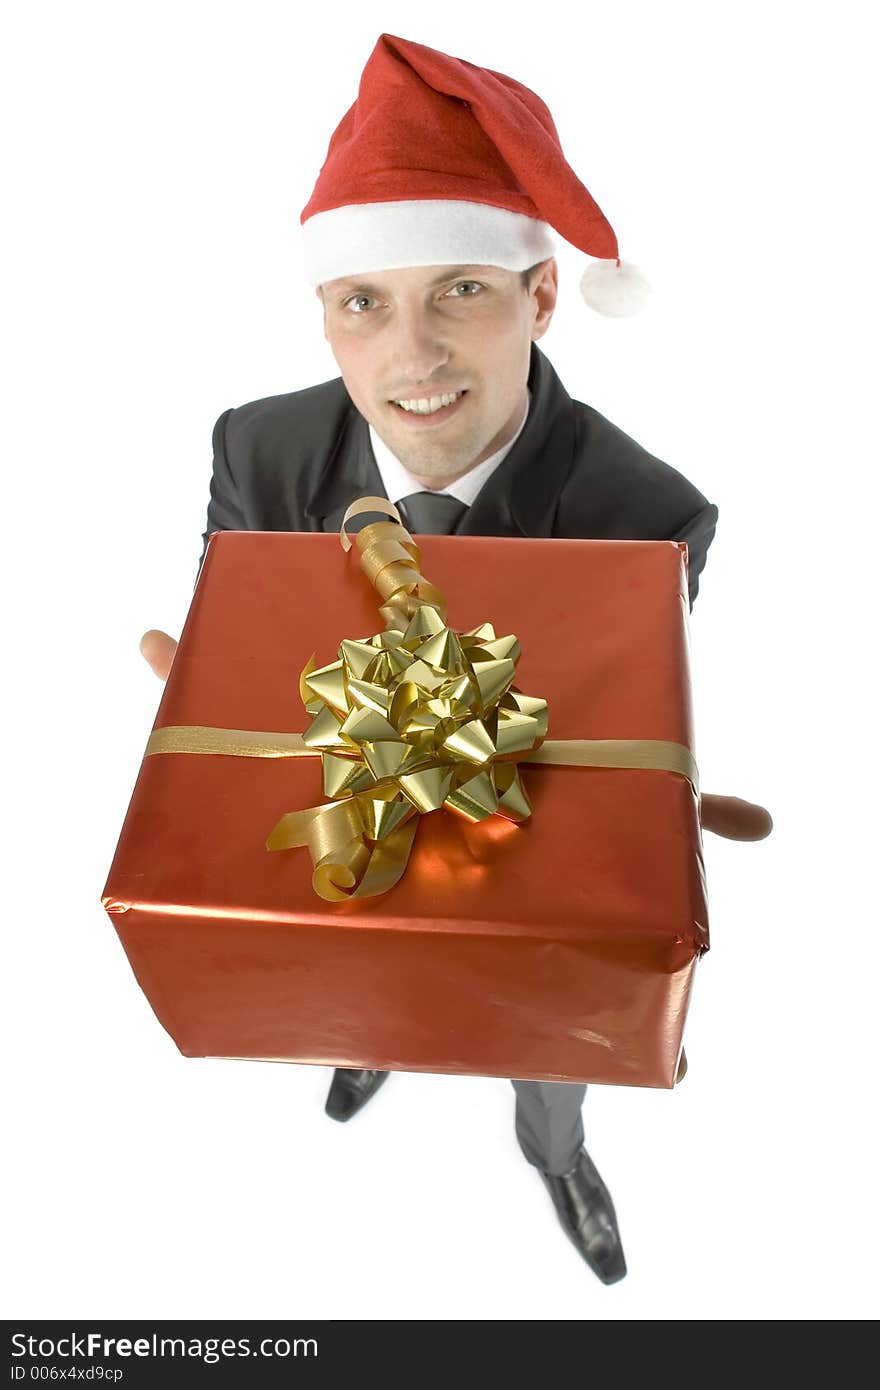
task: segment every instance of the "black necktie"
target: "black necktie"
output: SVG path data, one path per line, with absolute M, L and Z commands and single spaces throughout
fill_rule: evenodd
M 398 504 L 406 526 L 414 534 L 433 534 L 437 535 L 454 533 L 460 520 L 467 510 L 467 504 L 448 494 L 422 491 L 403 498 Z

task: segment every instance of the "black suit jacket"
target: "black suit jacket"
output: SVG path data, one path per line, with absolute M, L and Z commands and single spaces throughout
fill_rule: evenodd
M 569 397 L 545 355 L 532 343 L 529 382 L 532 398 L 526 425 L 510 452 L 485 484 L 457 527 L 460 534 L 601 539 L 676 540 L 687 541 L 691 609 L 719 512 L 683 475 L 651 454 L 590 406 Z M 213 469 L 200 569 L 210 533 L 219 530 L 336 531 L 349 502 L 363 495 L 385 495 L 370 443 L 368 425 L 353 404 L 340 377 L 311 388 L 261 399 L 223 412 L 213 430 Z

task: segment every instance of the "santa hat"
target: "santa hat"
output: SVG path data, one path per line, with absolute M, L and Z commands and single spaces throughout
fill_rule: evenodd
M 551 230 L 597 261 L 585 269 L 579 287 L 588 306 L 603 314 L 617 318 L 639 312 L 650 288 L 636 267 L 620 260 L 615 233 L 600 208 L 566 162 L 550 111 L 535 93 L 510 77 L 390 34 L 381 35 L 362 73 L 357 99 L 335 130 L 311 198 L 301 214 L 306 274 L 313 287 L 340 277 L 416 266 L 483 263 L 519 272 L 555 254 Z

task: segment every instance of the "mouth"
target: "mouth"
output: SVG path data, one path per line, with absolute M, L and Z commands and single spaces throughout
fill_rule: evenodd
M 445 393 L 428 398 L 408 401 L 405 406 L 393 399 L 389 404 L 396 414 L 415 427 L 422 427 L 439 424 L 450 418 L 461 406 L 469 393 L 465 390 L 457 393 Z M 448 397 L 454 395 L 455 399 L 448 401 Z

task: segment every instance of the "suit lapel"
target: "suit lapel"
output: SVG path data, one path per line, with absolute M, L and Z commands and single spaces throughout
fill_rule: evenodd
M 327 532 L 339 531 L 346 508 L 360 496 L 386 496 L 370 443 L 367 423 L 351 403 L 333 451 L 313 492 L 304 509 L 315 530 Z M 349 529 L 354 533 L 370 521 L 388 518 L 373 514 L 365 514 L 352 521 Z

